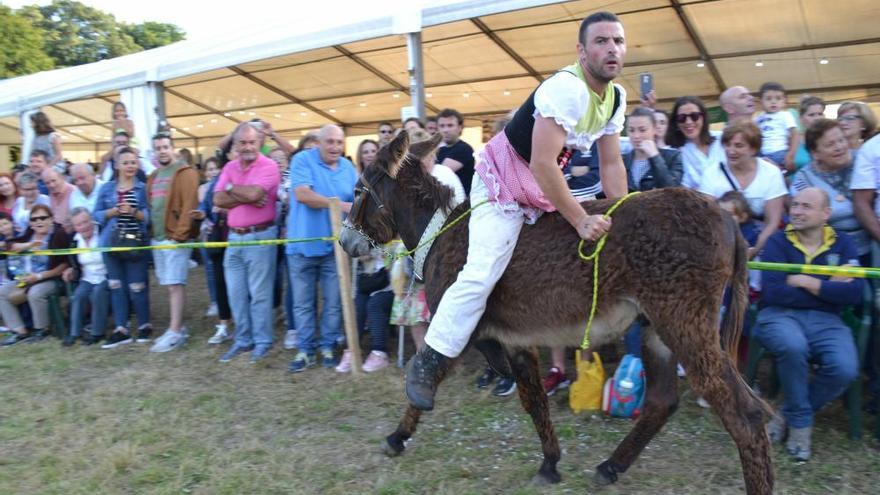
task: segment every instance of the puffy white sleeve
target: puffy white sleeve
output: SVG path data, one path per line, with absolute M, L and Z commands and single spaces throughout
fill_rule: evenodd
M 626 90 L 620 85 L 614 84 L 618 91 L 620 104 L 617 110 L 612 116 L 604 130 L 604 134 L 608 135 L 611 134 L 619 134 L 624 129 L 626 114 Z
M 559 72 L 543 82 L 538 88 L 534 96 L 535 110 L 534 117 L 552 118 L 570 134 L 574 134 L 577 123 L 586 112 L 589 102 L 589 95 L 583 82 L 572 74 L 565 72 Z

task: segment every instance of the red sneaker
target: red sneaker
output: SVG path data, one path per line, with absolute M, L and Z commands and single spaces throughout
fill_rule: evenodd
M 569 387 L 571 383 L 566 374 L 556 367 L 552 367 L 549 373 L 543 380 L 543 387 L 547 395 L 551 396 L 559 390 Z

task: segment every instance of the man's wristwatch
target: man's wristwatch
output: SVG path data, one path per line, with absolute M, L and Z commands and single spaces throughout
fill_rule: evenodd
M 227 193 L 231 193 L 234 187 L 235 186 L 231 183 L 227 183 L 225 187 L 224 186 L 224 191 Z

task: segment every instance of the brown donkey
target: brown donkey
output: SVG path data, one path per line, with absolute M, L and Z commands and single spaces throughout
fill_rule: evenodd
M 697 193 L 677 187 L 642 193 L 627 200 L 613 213 L 613 224 L 600 260 L 598 306 L 590 337 L 593 347 L 620 337 L 640 313 L 651 322 L 643 334 L 643 359 L 648 378 L 644 412 L 610 458 L 597 467 L 595 479 L 602 484 L 615 482 L 619 473 L 625 472 L 678 406 L 675 361 L 683 363 L 693 389 L 710 403 L 739 449 L 748 494 L 771 494 L 774 480 L 764 421 L 769 409 L 742 380 L 735 366 L 736 347 L 747 302 L 746 246 L 734 223 L 710 200 Z M 524 225 L 513 258 L 493 291 L 472 340 L 496 370 L 515 376 L 522 405 L 532 418 L 542 443 L 543 462 L 533 482 L 554 483 L 561 479 L 556 467 L 561 453 L 539 376 L 537 346 L 575 346 L 582 340 L 592 295 L 592 264 L 577 257 L 578 234 L 557 214 L 545 214 L 533 225 Z M 372 245 L 387 243 L 397 233 L 408 248 L 415 248 L 436 210 L 448 208 L 452 192 L 423 171 L 419 162 L 436 148 L 437 139 L 408 147 L 407 134 L 403 133 L 380 151 L 375 164 L 364 171 L 350 215 L 340 241 L 346 251 L 354 257 L 366 253 Z M 469 225 L 464 219 L 437 238 L 426 258 L 424 272 L 428 302 L 432 312 L 466 261 Z M 386 453 L 398 455 L 416 428 L 421 413 L 410 405 L 395 432 L 387 437 Z M 719 331 L 719 316 L 724 288 L 732 285 L 732 301 Z M 606 211 L 614 201 L 604 200 L 584 204 L 588 214 Z M 467 202 L 449 213 L 450 221 L 469 208 Z M 587 244 L 583 250 L 590 253 L 595 245 Z

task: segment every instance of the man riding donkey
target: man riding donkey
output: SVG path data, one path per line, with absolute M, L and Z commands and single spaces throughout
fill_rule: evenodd
M 598 146 L 602 190 L 608 198 L 623 197 L 627 191 L 626 173 L 619 148 L 619 134 L 624 125 L 626 95 L 623 88 L 611 82 L 621 72 L 626 48 L 623 25 L 611 12 L 598 12 L 586 17 L 580 26 L 576 62 L 562 69 L 539 85 L 502 132 L 489 141 L 481 155 L 473 180 L 470 199 L 473 206 L 488 200 L 489 204 L 475 209 L 470 216 L 467 261 L 454 282 L 445 292 L 431 321 L 423 347 L 410 362 L 406 376 L 406 393 L 412 406 L 421 410 L 432 410 L 438 376 L 442 376 L 467 344 L 486 308 L 487 300 L 511 259 L 524 221 L 532 225 L 543 212 L 558 211 L 585 241 L 595 241 L 611 227 L 611 222 L 602 215 L 589 215 L 572 195 L 560 170 L 574 151 L 588 152 L 594 141 Z

